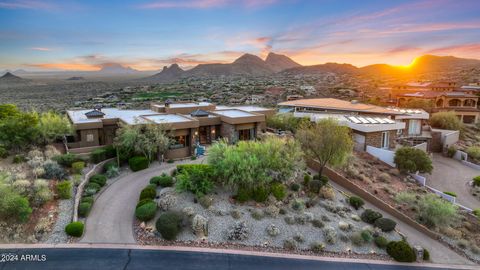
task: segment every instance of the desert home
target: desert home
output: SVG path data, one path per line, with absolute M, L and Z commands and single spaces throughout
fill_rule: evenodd
M 120 123 L 130 125 L 153 124 L 165 124 L 172 134 L 174 142 L 165 156 L 170 159 L 187 157 L 194 154 L 195 146 L 209 144 L 220 138 L 226 138 L 232 142 L 240 140 L 250 140 L 256 138 L 258 133 L 265 130 L 265 117 L 275 114 L 274 110 L 255 106 L 241 106 L 235 107 L 217 106 L 211 103 L 205 102 L 194 103 L 190 102 L 184 103 L 175 103 L 168 101 L 163 104 L 152 103 L 149 110 L 125 110 L 113 108 L 102 108 L 98 107 L 88 110 L 68 110 L 67 114 L 74 127 L 75 134 L 67 138 L 66 146 L 69 152 L 81 154 L 90 152 L 99 147 L 112 144 L 118 127 Z

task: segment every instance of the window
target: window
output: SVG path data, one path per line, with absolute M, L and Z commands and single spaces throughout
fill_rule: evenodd
M 461 106 L 461 101 L 458 99 L 452 99 L 448 101 L 449 106 L 453 107 L 457 107 Z
M 175 149 L 182 148 L 189 146 L 189 137 L 185 135 L 180 135 L 182 136 L 176 136 L 172 139 L 174 139 L 174 141 L 170 146 L 169 148 L 171 149 Z
M 389 149 L 389 135 L 388 131 L 386 132 L 382 132 L 382 137 L 381 148 L 387 149 L 388 147 Z
M 239 130 L 238 132 L 239 140 L 249 140 L 253 138 L 254 137 L 250 135 L 252 135 L 251 132 L 254 129 L 246 129 L 244 130 Z
M 421 134 L 421 125 L 420 120 L 416 120 L 412 119 L 410 121 L 409 119 L 408 134 L 411 135 L 417 135 Z
M 466 99 L 464 102 L 463 106 L 468 107 L 475 107 L 476 103 L 475 100 L 471 99 Z
M 87 134 L 86 137 L 86 141 L 89 142 L 93 142 L 94 140 L 94 135 L 92 134 Z

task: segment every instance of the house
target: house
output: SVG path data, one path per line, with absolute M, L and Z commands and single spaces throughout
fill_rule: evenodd
M 353 137 L 355 144 L 355 149 L 363 151 L 369 146 L 386 149 L 392 149 L 396 147 L 396 144 L 406 141 L 414 143 L 421 141 L 421 143 L 426 142 L 430 139 L 427 133 L 422 132 L 428 118 L 428 113 L 421 110 L 405 110 L 394 108 L 386 108 L 368 104 L 363 104 L 356 101 L 347 101 L 331 98 L 320 98 L 316 99 L 304 99 L 282 102 L 278 104 L 280 112 L 292 112 L 295 117 L 308 117 L 315 122 L 327 118 L 334 118 L 341 124 L 351 128 Z M 409 140 L 415 138 L 417 140 Z
M 389 97 L 391 99 L 395 99 L 398 95 L 411 93 L 431 91 L 444 92 L 455 91 L 457 88 L 457 83 L 452 81 L 430 82 L 411 82 L 403 84 L 399 84 L 393 85 L 390 90 Z
M 196 144 L 207 145 L 220 138 L 225 138 L 232 142 L 255 139 L 259 133 L 264 131 L 266 117 L 274 114 L 274 110 L 255 106 L 233 107 L 220 106 L 219 108 L 214 104 L 206 102 L 192 103 L 174 103 L 168 101 L 163 104 L 152 103 L 149 110 L 125 110 L 113 108 L 103 108 L 97 107 L 92 110 L 68 110 L 67 114 L 74 127 L 75 134 L 67 139 L 67 151 L 74 153 L 83 154 L 89 153 L 95 149 L 103 146 L 112 144 L 117 130 L 121 124 L 131 125 L 158 124 L 164 124 L 175 141 L 166 154 L 166 158 L 173 159 L 193 156 Z

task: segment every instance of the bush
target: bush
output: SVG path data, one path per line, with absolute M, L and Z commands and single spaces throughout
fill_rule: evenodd
M 454 156 L 457 151 L 457 148 L 453 145 L 452 145 L 448 147 L 447 152 L 447 156 L 451 158 Z
M 295 199 L 292 203 L 291 208 L 292 206 L 292 209 L 298 212 L 302 212 L 305 208 L 305 203 L 301 200 Z
M 8 152 L 4 147 L 0 146 L 0 158 L 4 158 L 8 157 Z
M 139 201 L 146 199 L 151 199 L 151 200 L 155 199 L 156 195 L 156 190 L 150 186 L 148 186 L 142 190 L 140 194 Z
M 312 179 L 312 178 L 309 174 L 305 174 L 304 177 L 304 182 L 303 182 L 305 186 L 308 186 L 310 182 Z
M 136 208 L 136 209 L 145 204 L 152 202 L 155 202 L 151 199 L 144 199 L 142 200 L 141 200 L 137 203 Z
M 460 120 L 456 115 L 454 111 L 450 111 L 448 112 L 439 112 L 432 114 L 429 121 L 431 126 L 436 128 L 452 130 L 461 130 L 463 126 L 462 122 Z
M 407 242 L 403 241 L 392 241 L 387 244 L 386 250 L 389 255 L 394 259 L 397 261 L 402 262 L 412 262 L 416 261 L 416 255 L 413 249 Z
M 68 176 L 67 172 L 57 163 L 53 161 L 49 161 L 51 162 L 46 162 L 43 166 L 44 172 L 43 177 L 48 179 L 52 179 L 61 180 L 66 179 Z
M 250 200 L 251 199 L 253 195 L 251 189 L 242 187 L 239 187 L 235 196 L 236 201 L 243 203 Z
M 51 158 L 59 164 L 66 167 L 72 167 L 72 164 L 80 160 L 80 158 L 74 154 L 70 153 L 65 153 L 67 154 L 58 155 Z
M 148 159 L 142 156 L 137 156 L 130 158 L 128 161 L 130 169 L 135 172 L 138 171 L 145 169 L 149 167 L 149 163 Z
M 384 249 L 388 245 L 388 241 L 385 237 L 381 236 L 378 236 L 374 238 L 374 241 L 377 247 Z
M 164 239 L 169 240 L 175 240 L 177 235 L 180 231 L 180 227 L 182 219 L 181 215 L 175 212 L 168 211 L 160 215 L 156 222 L 156 227 L 157 231 L 161 234 Z
M 185 191 L 189 191 L 196 195 L 197 197 L 201 197 L 208 194 L 212 191 L 214 187 L 213 176 L 213 169 L 210 165 L 200 164 L 194 164 L 187 167 L 177 167 L 178 171 L 176 178 L 177 179 L 176 186 L 177 191 L 183 192 Z
M 157 208 L 157 204 L 153 201 L 149 201 L 151 202 L 147 202 L 142 205 L 138 206 L 135 211 L 135 217 L 141 221 L 148 221 L 154 218 L 156 213 Z
M 75 174 L 81 174 L 83 169 L 85 168 L 85 162 L 81 161 L 76 161 L 78 162 L 74 162 L 71 164 L 72 170 L 72 172 Z
M 105 171 L 105 176 L 108 178 L 112 178 L 118 176 L 120 172 L 119 173 L 119 168 L 115 166 L 111 167 L 110 166 L 106 172 Z
M 86 190 L 90 189 L 94 189 L 96 194 L 101 188 L 101 186 L 97 183 L 93 182 L 89 182 L 91 183 L 88 183 L 85 187 Z
M 169 176 L 165 174 L 160 175 L 162 176 L 156 176 L 151 178 L 150 180 L 150 184 L 154 184 L 158 186 L 165 187 L 169 187 L 173 186 L 174 180 L 173 182 L 173 177 Z
M 95 183 L 102 187 L 106 184 L 107 179 L 105 175 L 101 174 L 95 174 L 97 175 L 93 175 L 89 180 L 90 183 Z
M 172 159 L 168 159 L 167 162 L 168 163 L 170 164 L 174 163 L 174 160 Z
M 70 199 L 71 197 L 72 190 L 72 186 L 70 181 L 64 181 L 57 183 L 56 187 L 58 196 L 62 199 Z
M 91 209 L 92 205 L 91 203 L 87 202 L 82 202 L 84 203 L 80 203 L 78 207 L 78 215 L 82 217 L 87 217 Z
M 309 182 L 309 184 L 308 189 L 309 187 L 309 191 L 314 193 L 317 194 L 319 193 L 320 189 L 323 185 L 321 181 L 315 179 Z
M 447 195 L 454 196 L 452 197 L 457 197 L 456 193 L 448 191 L 444 191 L 443 193 Z
M 295 191 L 296 192 L 300 190 L 300 185 L 297 183 L 292 183 L 290 187 L 292 191 Z
M 425 261 L 429 261 L 430 259 L 430 254 L 428 250 L 424 248 L 423 256 L 423 260 Z
M 357 210 L 364 205 L 364 200 L 359 197 L 355 196 L 351 196 L 349 199 L 349 201 L 350 205 L 356 209 Z
M 198 158 L 195 156 L 191 156 L 190 159 L 192 160 L 196 160 Z
M 362 221 L 363 221 L 370 224 L 374 224 L 374 222 L 378 219 L 383 217 L 384 216 L 380 213 L 371 209 L 366 209 L 361 215 L 361 217 Z
M 13 163 L 16 164 L 26 162 L 27 159 L 26 158 L 24 155 L 22 155 L 18 154 L 20 155 L 15 155 L 13 159 Z
M 273 183 L 270 188 L 272 194 L 276 199 L 280 201 L 284 199 L 286 195 L 286 188 L 284 184 L 280 183 Z
M 65 231 L 67 234 L 68 235 L 74 237 L 81 237 L 83 234 L 84 228 L 84 224 L 81 222 L 72 222 L 65 227 Z
M 33 210 L 30 208 L 29 201 L 24 197 L 15 192 L 14 190 L 8 187 L 0 185 L 0 220 L 8 220 L 10 219 L 22 222 L 26 222 Z
M 397 167 L 401 172 L 406 173 L 415 173 L 418 171 L 422 173 L 431 173 L 432 169 L 433 169 L 432 162 L 430 158 L 427 153 L 422 150 L 411 147 L 401 147 L 400 149 L 396 150 L 395 154 L 394 161 Z
M 480 208 L 477 208 L 473 210 L 472 213 L 474 215 L 478 218 L 480 219 Z
M 85 196 L 87 197 L 83 197 L 80 202 L 81 203 L 88 203 L 93 204 L 94 200 L 92 196 Z
M 97 149 L 95 149 L 90 155 L 90 159 L 92 163 L 99 163 L 102 161 L 107 159 L 107 152 L 105 149 L 101 148 Z
M 480 186 L 480 176 L 477 176 L 473 178 L 473 186 Z
M 365 241 L 362 236 L 360 232 L 354 232 L 350 237 L 351 243 L 357 246 L 361 246 L 365 244 Z
M 105 150 L 106 159 L 113 158 L 117 156 L 117 152 L 115 147 L 113 145 L 110 145 L 103 147 L 103 150 Z
M 374 225 L 379 228 L 384 232 L 389 232 L 394 230 L 396 226 L 396 222 L 388 218 L 380 218 L 375 221 Z
M 367 243 L 370 243 L 373 239 L 372 233 L 368 230 L 362 230 L 360 234 L 361 234 L 362 239 Z
M 103 171 L 106 172 L 110 169 L 114 167 L 118 167 L 117 161 L 116 160 L 113 160 L 106 162 L 103 167 Z
M 269 195 L 269 191 L 267 188 L 263 187 L 258 187 L 254 189 L 253 192 L 252 196 L 255 201 L 259 203 L 262 203 L 266 201 Z
M 480 160 L 480 147 L 476 146 L 471 146 L 466 149 L 468 156 L 476 160 Z

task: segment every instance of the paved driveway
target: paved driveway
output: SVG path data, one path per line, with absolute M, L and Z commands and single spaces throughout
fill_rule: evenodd
M 435 153 L 433 156 L 433 170 L 431 175 L 427 175 L 427 185 L 435 188 L 441 191 L 449 191 L 457 194 L 456 202 L 472 209 L 480 208 L 480 201 L 474 197 L 469 192 L 470 188 L 468 184 L 474 176 L 480 175 L 480 171 L 467 166 L 456 160 L 444 157 L 440 154 Z
M 183 163 L 201 163 L 205 157 L 192 161 L 177 162 L 172 164 L 164 163 L 160 165 L 159 163 L 152 164 L 150 168 L 137 172 L 128 174 L 122 177 L 109 186 L 98 196 L 88 217 L 86 223 L 86 230 L 84 235 L 80 242 L 85 243 L 115 243 L 132 244 L 136 243 L 133 234 L 133 227 L 135 206 L 138 201 L 139 194 L 144 187 L 148 184 L 151 177 L 159 175 L 163 172 L 169 173 L 177 165 Z

